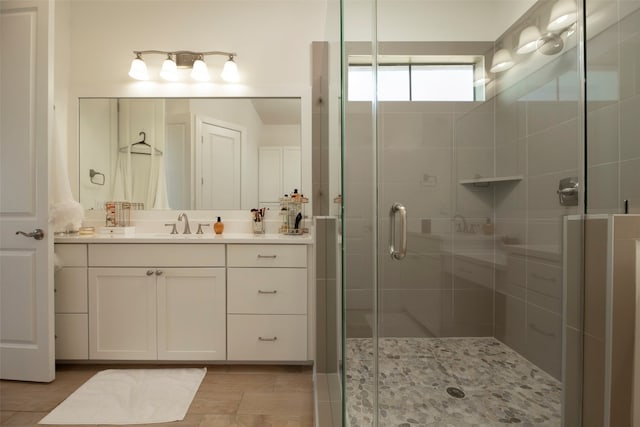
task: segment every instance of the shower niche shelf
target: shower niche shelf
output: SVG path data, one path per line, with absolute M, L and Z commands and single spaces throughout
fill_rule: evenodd
M 476 178 L 468 179 L 461 179 L 457 182 L 462 185 L 468 185 L 480 187 L 484 187 L 488 186 L 493 183 L 510 182 L 515 182 L 523 180 L 523 175 L 515 175 L 513 176 L 487 177 Z

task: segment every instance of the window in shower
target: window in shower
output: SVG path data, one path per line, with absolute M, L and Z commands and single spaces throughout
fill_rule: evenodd
M 474 72 L 474 64 L 394 64 L 392 65 L 379 65 L 378 70 L 377 100 L 382 101 L 475 101 Z M 373 90 L 373 77 L 371 65 L 350 65 L 348 73 L 348 101 L 371 101 Z

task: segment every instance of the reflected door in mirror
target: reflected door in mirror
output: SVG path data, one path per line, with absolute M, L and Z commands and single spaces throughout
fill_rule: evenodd
M 240 209 L 240 159 L 242 135 L 242 130 L 218 125 L 203 118 L 199 120 L 200 142 L 200 150 L 196 154 L 196 161 L 200 166 L 196 172 L 196 182 L 199 186 L 196 197 L 196 209 Z

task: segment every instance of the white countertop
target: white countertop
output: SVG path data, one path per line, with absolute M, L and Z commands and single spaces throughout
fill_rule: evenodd
M 181 234 L 173 235 L 166 233 L 146 233 L 124 234 L 101 234 L 97 233 L 93 235 L 62 235 L 55 236 L 55 243 L 129 243 L 133 244 L 144 243 L 199 244 L 303 244 L 308 245 L 313 243 L 313 239 L 312 235 L 308 233 L 300 235 L 266 234 L 258 235 L 249 233 L 243 234 L 227 234 L 217 235 L 212 233 L 202 234 L 193 234 L 187 235 Z

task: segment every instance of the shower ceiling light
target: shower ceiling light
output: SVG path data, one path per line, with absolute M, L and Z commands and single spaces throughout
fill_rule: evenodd
M 574 0 L 559 0 L 553 5 L 550 16 L 549 23 L 546 30 L 553 32 L 565 29 L 575 23 L 577 19 L 576 13 L 577 9 L 576 4 Z
M 513 67 L 514 63 L 511 55 L 508 50 L 504 49 L 500 49 L 493 55 L 492 65 L 489 71 L 493 73 L 498 73 L 506 71 Z
M 539 30 L 537 26 L 531 25 L 533 26 L 526 27 L 520 34 L 518 47 L 516 52 L 519 54 L 527 54 L 532 52 L 537 49 L 539 40 L 541 35 Z
M 147 67 L 141 55 L 158 54 L 166 55 L 160 74 L 163 79 L 171 81 L 179 80 L 178 68 L 192 68 L 191 76 L 194 80 L 201 81 L 209 81 L 209 72 L 207 66 L 204 61 L 204 56 L 211 55 L 218 55 L 228 57 L 221 76 L 225 81 L 236 82 L 239 80 L 237 66 L 234 60 L 237 54 L 232 52 L 214 51 L 201 52 L 181 51 L 142 50 L 144 51 L 134 51 L 135 57 L 131 64 L 129 76 L 138 80 L 148 80 L 148 74 Z

